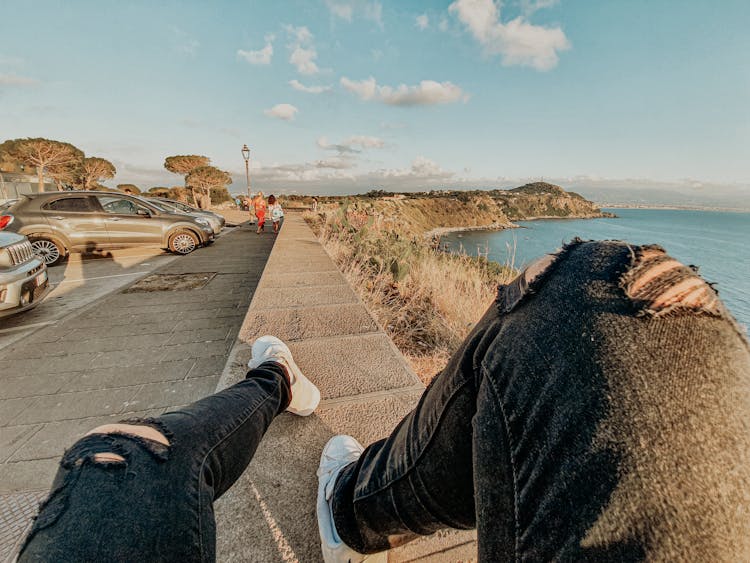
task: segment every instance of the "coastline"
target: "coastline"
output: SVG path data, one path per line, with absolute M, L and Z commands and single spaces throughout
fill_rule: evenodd
M 728 212 L 737 213 L 746 213 L 750 212 L 750 208 L 723 207 L 717 206 L 700 206 L 678 205 L 640 204 L 616 203 L 610 203 L 596 202 L 601 208 L 616 209 L 633 209 L 656 210 L 702 211 Z
M 552 220 L 577 220 L 588 219 L 611 218 L 617 218 L 616 214 L 604 212 L 599 214 L 582 215 L 560 216 L 537 216 L 525 218 L 515 219 L 517 221 L 521 221 Z
M 506 224 L 502 223 L 494 223 L 486 226 L 468 226 L 446 227 L 438 227 L 424 233 L 423 238 L 441 237 L 447 234 L 460 232 L 483 231 L 500 231 L 508 229 L 519 229 L 524 227 L 515 223 Z M 515 219 L 515 221 L 558 220 L 576 220 L 606 218 L 617 218 L 616 214 L 609 214 L 605 212 L 600 214 L 567 216 L 563 217 L 557 216 L 539 216 Z
M 431 238 L 435 236 L 440 237 L 444 235 L 457 232 L 478 231 L 499 231 L 509 229 L 521 228 L 520 226 L 513 223 L 508 224 L 495 223 L 485 226 L 469 226 L 447 227 L 438 227 L 424 233 L 423 238 Z

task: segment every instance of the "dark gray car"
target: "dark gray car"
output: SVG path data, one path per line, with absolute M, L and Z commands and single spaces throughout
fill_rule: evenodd
M 74 191 L 25 195 L 10 206 L 0 210 L 0 229 L 28 236 L 36 253 L 49 265 L 57 264 L 71 252 L 82 252 L 139 246 L 158 246 L 179 254 L 188 254 L 199 246 L 211 242 L 214 236 L 212 228 L 206 220 L 182 214 L 169 213 L 143 199 L 114 192 L 94 192 Z

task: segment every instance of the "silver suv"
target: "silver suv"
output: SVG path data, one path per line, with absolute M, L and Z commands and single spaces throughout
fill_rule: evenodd
M 35 252 L 50 266 L 59 263 L 71 252 L 90 252 L 97 250 L 143 246 L 158 246 L 179 254 L 188 254 L 198 247 L 210 243 L 214 237 L 213 229 L 205 219 L 169 212 L 140 198 L 114 192 L 69 191 L 25 195 L 9 206 L 0 208 L 0 230 L 11 231 L 27 236 L 31 242 Z
M 0 318 L 34 307 L 40 303 L 50 290 L 46 267 L 42 259 L 36 256 L 30 243 L 26 237 L 14 233 L 0 232 Z
M 219 235 L 226 223 L 225 219 L 223 216 L 208 210 L 198 209 L 181 202 L 165 198 L 155 197 L 149 197 L 148 200 L 156 203 L 160 206 L 176 212 L 182 213 L 206 219 L 212 227 L 215 235 Z

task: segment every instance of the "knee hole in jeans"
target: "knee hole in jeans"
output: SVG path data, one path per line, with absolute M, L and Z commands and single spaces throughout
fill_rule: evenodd
M 158 460 L 163 462 L 168 458 L 169 450 L 172 445 L 171 435 L 159 420 L 142 419 L 134 419 L 130 421 L 126 421 L 114 424 L 108 424 L 100 426 L 90 431 L 84 436 L 83 440 L 91 439 L 95 437 L 106 437 L 109 441 L 119 438 L 135 442 Z M 92 460 L 96 463 L 125 463 L 115 458 L 123 452 L 117 451 L 102 450 L 95 453 L 104 455 L 93 456 Z
M 685 265 L 666 254 L 664 249 L 655 245 L 634 247 L 630 266 L 622 276 L 621 285 L 628 297 L 645 312 L 654 315 L 660 315 L 679 310 L 708 313 L 714 315 L 720 315 L 722 310 L 718 296 L 711 286 L 700 277 L 695 267 Z
M 126 423 L 118 423 L 114 424 L 109 424 L 98 427 L 88 432 L 86 436 L 94 434 L 117 434 L 131 436 L 137 436 L 160 444 L 164 446 L 169 446 L 170 442 L 164 434 L 151 426 Z

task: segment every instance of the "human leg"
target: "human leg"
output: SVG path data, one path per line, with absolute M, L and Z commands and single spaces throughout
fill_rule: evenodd
M 130 561 L 213 561 L 215 554 L 215 528 L 212 503 L 230 487 L 246 468 L 273 418 L 285 409 L 301 414 L 313 412 L 314 386 L 302 376 L 287 350 L 270 349 L 265 341 L 260 359 L 253 348 L 255 363 L 244 381 L 186 407 L 154 419 L 127 420 L 120 424 L 99 427 L 80 440 L 64 455 L 49 498 L 44 504 L 20 554 L 20 561 L 125 560 Z M 308 405 L 300 404 L 307 397 Z
M 360 552 L 375 552 L 442 527 L 478 527 L 480 559 L 639 559 L 645 556 L 672 559 L 718 551 L 725 560 L 746 555 L 750 522 L 744 510 L 750 477 L 748 345 L 710 287 L 689 269 L 652 247 L 634 247 L 621 243 L 575 243 L 537 270 L 528 272 L 500 290 L 498 301 L 443 372 L 426 391 L 416 409 L 402 421 L 390 437 L 368 447 L 357 461 L 343 468 L 329 496 L 336 530 L 343 542 Z

